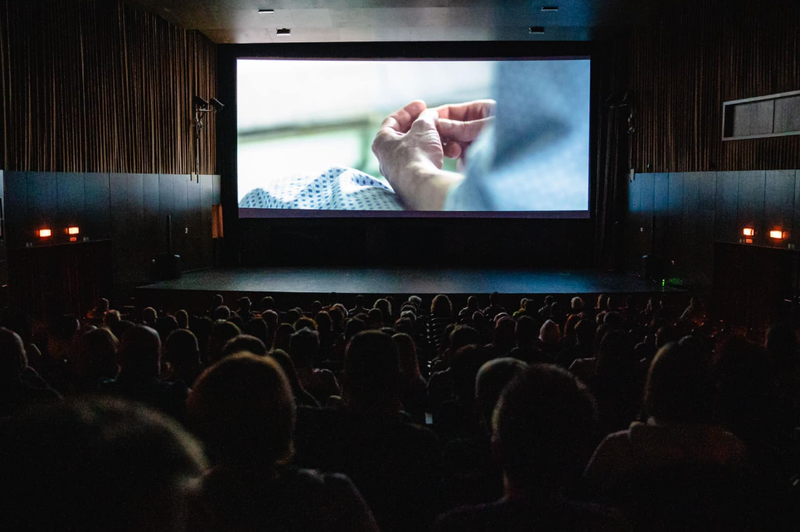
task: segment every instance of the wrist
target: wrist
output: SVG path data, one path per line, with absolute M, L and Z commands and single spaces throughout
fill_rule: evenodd
M 408 209 L 413 210 L 437 211 L 442 210 L 447 195 L 452 188 L 463 179 L 463 175 L 457 173 L 441 170 L 429 160 L 424 159 L 409 163 L 391 179 L 390 183 Z

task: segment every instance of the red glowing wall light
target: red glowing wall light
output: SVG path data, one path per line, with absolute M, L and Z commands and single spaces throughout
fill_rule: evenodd
M 786 237 L 786 233 L 779 229 L 775 230 L 771 230 L 769 233 L 770 238 L 778 240 L 782 240 Z
M 746 227 L 744 229 L 743 227 L 742 234 L 745 236 L 750 237 L 754 236 L 755 232 L 754 228 Z
M 76 226 L 72 226 L 74 227 L 69 227 L 67 230 L 67 234 L 72 235 L 76 235 L 80 234 L 80 228 Z
M 38 230 L 38 236 L 41 238 L 48 238 L 52 236 L 52 231 L 49 229 L 42 229 Z

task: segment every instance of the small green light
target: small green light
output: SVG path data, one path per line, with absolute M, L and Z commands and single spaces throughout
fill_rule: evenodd
M 662 285 L 661 283 L 662 288 L 665 287 L 665 279 L 662 279 Z

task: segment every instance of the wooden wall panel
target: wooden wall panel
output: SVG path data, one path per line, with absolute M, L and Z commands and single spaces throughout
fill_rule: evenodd
M 0 166 L 7 170 L 63 172 L 113 172 L 190 174 L 194 169 L 194 142 L 191 126 L 193 112 L 191 102 L 195 93 L 205 98 L 216 96 L 216 45 L 199 32 L 181 30 L 158 17 L 132 7 L 119 0 L 53 0 L 45 6 L 39 1 L 0 0 L 0 120 Z M 200 173 L 216 173 L 215 117 L 209 114 L 200 145 Z
M 800 136 L 722 142 L 722 102 L 796 90 L 800 89 L 800 3 L 795 0 L 773 0 L 765 4 L 756 2 L 732 4 L 724 0 L 678 0 L 656 19 L 634 29 L 630 50 L 630 84 L 635 100 L 634 164 L 637 172 L 690 172 L 794 169 L 800 168 Z

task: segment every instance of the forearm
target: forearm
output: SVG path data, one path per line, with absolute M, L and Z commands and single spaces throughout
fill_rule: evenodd
M 388 178 L 391 185 L 409 210 L 436 211 L 442 210 L 448 192 L 465 177 L 461 174 L 442 170 L 431 163 L 423 161 L 408 164 Z

